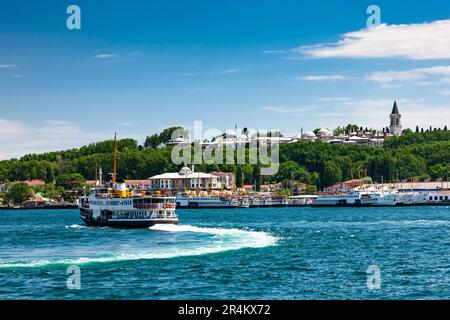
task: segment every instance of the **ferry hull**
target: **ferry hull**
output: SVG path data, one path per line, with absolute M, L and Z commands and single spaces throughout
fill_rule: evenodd
M 103 227 L 120 228 L 129 229 L 148 228 L 157 224 L 171 224 L 178 225 L 178 219 L 169 220 L 165 219 L 156 220 L 158 219 L 150 220 L 129 220 L 125 221 L 115 220 L 100 220 L 88 219 L 81 217 L 81 218 L 87 226 L 94 227 Z

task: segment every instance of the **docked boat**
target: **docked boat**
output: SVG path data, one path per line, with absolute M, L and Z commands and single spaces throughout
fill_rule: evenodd
M 361 198 L 363 194 L 357 191 L 353 191 L 355 192 L 333 194 L 321 195 L 312 201 L 311 206 L 316 207 L 335 207 L 340 206 L 344 207 L 349 206 L 354 206 L 361 203 Z
M 107 186 L 102 186 L 101 169 L 97 187 L 91 190 L 89 194 L 85 195 L 77 200 L 77 204 L 80 210 L 80 217 L 87 226 L 103 226 L 123 228 L 147 228 L 156 224 L 178 224 L 178 217 L 175 212 L 176 206 L 175 197 L 169 197 L 158 195 L 151 195 L 143 193 L 137 193 L 127 188 L 125 182 L 117 179 L 116 169 L 117 157 L 117 143 L 115 137 L 114 142 L 114 170 L 111 181 Z
M 426 193 L 414 192 L 413 198 L 412 201 L 412 205 L 426 205 L 427 203 L 427 199 L 428 195 Z
M 400 193 L 399 194 L 399 199 L 397 203 L 398 206 L 414 206 L 425 205 L 427 201 L 427 195 L 422 193 L 416 192 L 402 192 Z
M 293 207 L 299 207 L 308 206 L 312 204 L 315 199 L 317 199 L 317 196 L 315 195 L 302 195 L 298 196 L 292 196 L 288 197 L 287 202 L 288 200 L 288 206 Z
M 180 193 L 176 195 L 176 204 L 177 208 L 184 209 L 190 208 L 201 209 L 211 209 L 218 208 L 216 209 L 225 208 L 235 208 L 239 207 L 239 203 L 237 198 L 229 196 L 193 196 L 186 193 Z
M 430 192 L 427 196 L 427 204 L 432 205 L 450 205 L 450 190 L 438 190 L 436 191 Z
M 250 206 L 253 207 L 284 207 L 288 206 L 288 201 L 287 197 L 283 196 L 279 196 L 271 195 L 270 196 L 266 196 L 256 197 L 256 200 L 252 201 L 251 200 Z
M 360 201 L 357 201 L 356 205 L 367 206 L 395 206 L 398 204 L 400 197 L 398 193 L 394 192 L 390 192 L 386 193 L 382 192 L 369 192 L 371 193 L 366 193 L 361 197 Z
M 204 194 L 202 195 L 195 195 L 185 192 L 176 194 L 176 200 L 177 208 L 182 209 L 204 209 L 247 208 L 274 207 L 284 207 L 289 205 L 286 197 L 269 195 L 257 196 L 247 196 L 229 195 L 225 196 Z

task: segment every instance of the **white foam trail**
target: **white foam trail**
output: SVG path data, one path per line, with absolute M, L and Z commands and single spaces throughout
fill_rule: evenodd
M 257 238 L 261 237 L 261 238 L 275 238 L 264 232 L 252 231 L 237 229 L 215 228 L 199 227 L 187 225 L 160 224 L 158 224 L 148 228 L 151 230 L 163 231 L 172 232 L 188 232 L 203 233 L 217 235 L 239 235 L 247 237 L 250 236 Z
M 65 226 L 65 229 L 82 229 L 87 227 L 83 225 L 79 225 L 75 224 L 73 225 Z
M 195 256 L 217 253 L 246 248 L 260 248 L 275 245 L 278 239 L 270 234 L 264 232 L 235 229 L 209 228 L 204 228 L 186 225 L 156 225 L 150 228 L 151 230 L 171 232 L 189 232 L 209 234 L 214 235 L 214 240 L 199 247 L 183 248 L 168 248 L 165 250 L 148 252 L 124 254 L 119 254 L 103 257 L 86 258 L 86 257 L 70 259 L 50 260 L 44 259 L 25 262 L 0 263 L 0 268 L 16 268 L 41 267 L 51 265 L 76 265 L 92 263 L 101 263 L 138 260 L 161 259 L 167 259 L 180 257 Z

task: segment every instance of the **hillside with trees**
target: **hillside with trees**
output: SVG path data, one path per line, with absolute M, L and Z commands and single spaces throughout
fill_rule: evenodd
M 205 164 L 196 166 L 196 171 L 230 171 L 235 172 L 238 186 L 245 184 L 257 184 L 257 190 L 262 182 L 282 182 L 286 185 L 293 182 L 314 186 L 320 189 L 326 186 L 366 174 L 378 182 L 382 181 L 389 182 L 404 180 L 427 180 L 446 179 L 450 170 L 450 132 L 445 129 L 439 130 L 431 130 L 414 132 L 406 129 L 404 135 L 392 138 L 385 142 L 385 146 L 372 148 L 355 145 L 336 145 L 318 141 L 314 142 L 301 141 L 280 146 L 280 167 L 278 173 L 271 177 L 260 177 L 261 164 L 251 165 Z M 103 141 L 77 149 L 39 154 L 30 154 L 18 159 L 0 161 L 0 182 L 8 182 L 40 179 L 59 187 L 69 189 L 86 181 L 95 179 L 96 164 L 102 164 L 104 174 L 112 172 L 113 154 L 113 141 Z M 118 176 L 124 179 L 145 179 L 153 175 L 179 170 L 182 165 L 174 165 L 171 160 L 172 146 L 163 144 L 169 139 L 167 134 L 178 127 L 166 129 L 161 135 L 150 136 L 147 140 L 145 146 L 138 145 L 137 141 L 130 139 L 123 139 L 118 142 Z

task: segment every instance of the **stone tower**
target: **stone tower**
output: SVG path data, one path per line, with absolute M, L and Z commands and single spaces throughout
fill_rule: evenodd
M 389 129 L 390 133 L 396 136 L 400 136 L 402 134 L 401 115 L 399 112 L 396 101 L 395 100 L 394 105 L 392 111 L 390 115 L 390 125 Z

